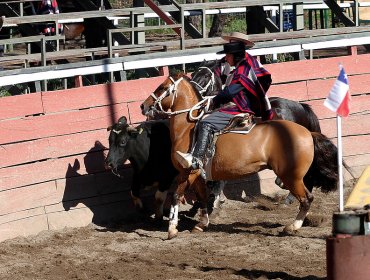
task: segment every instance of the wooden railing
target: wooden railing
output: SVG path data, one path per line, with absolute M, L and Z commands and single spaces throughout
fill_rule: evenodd
M 119 57 L 113 57 L 113 54 L 125 51 L 130 52 L 150 50 L 150 48 L 160 50 L 161 48 L 160 44 L 145 44 L 142 46 L 135 46 L 133 50 L 127 46 L 115 46 L 103 48 L 74 50 L 67 50 L 56 52 L 46 53 L 46 60 L 51 61 L 64 58 L 67 56 L 81 57 L 100 52 L 112 56 L 113 58 L 72 63 L 12 70 L 0 72 L 0 86 L 43 81 L 46 79 L 54 79 L 88 75 L 100 73 L 105 73 L 153 67 L 159 67 L 175 65 L 182 65 L 209 60 L 218 59 L 223 56 L 215 54 L 221 49 L 222 38 L 210 38 L 208 39 L 193 39 L 187 41 L 187 47 L 199 45 L 198 47 L 184 50 L 177 50 Z M 252 49 L 248 50 L 249 53 L 256 56 L 270 54 L 299 52 L 303 54 L 305 51 L 309 51 L 309 58 L 312 58 L 313 50 L 337 47 L 348 47 L 366 44 L 370 44 L 370 30 L 366 27 L 346 27 L 348 28 L 328 29 L 317 31 L 300 31 L 285 33 L 275 33 L 251 35 L 251 39 L 261 40 Z M 32 54 L 20 58 L 26 60 L 40 61 L 40 55 Z M 4 61 L 8 58 L 0 58 L 0 61 Z M 198 48 L 202 45 L 208 45 L 206 47 Z M 213 48 L 208 46 L 214 44 Z M 11 59 L 16 60 L 17 56 Z

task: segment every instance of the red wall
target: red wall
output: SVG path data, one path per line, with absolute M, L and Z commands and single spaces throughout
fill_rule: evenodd
M 0 241 L 18 235 L 26 235 L 49 229 L 57 229 L 66 226 L 83 226 L 91 222 L 100 224 L 124 217 L 134 209 L 129 197 L 131 168 L 125 169 L 125 179 L 119 179 L 104 169 L 104 154 L 108 135 L 106 128 L 124 114 L 132 125 L 144 120 L 138 106 L 166 77 L 156 77 L 73 89 L 0 98 Z M 370 55 L 360 55 L 323 59 L 299 61 L 264 65 L 272 73 L 273 83 L 268 96 L 278 96 L 309 103 L 319 117 L 324 134 L 336 140 L 336 115 L 322 105 L 338 73 L 338 63 L 342 62 L 349 77 L 352 100 L 351 116 L 343 120 L 343 152 L 346 160 L 354 169 L 357 176 L 370 164 L 370 120 L 369 116 L 370 100 L 369 90 L 370 86 Z M 269 173 L 262 173 L 260 179 L 271 185 L 275 176 Z

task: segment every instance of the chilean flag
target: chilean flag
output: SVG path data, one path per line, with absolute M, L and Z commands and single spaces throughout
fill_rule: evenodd
M 324 105 L 331 110 L 335 112 L 342 117 L 347 117 L 349 114 L 349 103 L 350 99 L 349 88 L 348 78 L 345 73 L 344 69 L 340 64 L 340 72 L 338 77 L 330 91 L 329 96 L 325 99 Z

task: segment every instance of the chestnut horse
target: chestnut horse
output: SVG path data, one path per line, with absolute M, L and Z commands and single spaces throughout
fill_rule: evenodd
M 310 207 L 313 197 L 311 193 L 313 187 L 321 187 L 322 191 L 326 192 L 335 190 L 337 186 L 337 148 L 329 139 L 320 133 L 311 132 L 304 127 L 293 122 L 282 120 L 272 120 L 257 125 L 247 134 L 227 133 L 219 135 L 215 146 L 215 153 L 206 169 L 211 171 L 212 180 L 229 180 L 241 178 L 265 169 L 272 169 L 282 181 L 287 189 L 296 197 L 300 204 L 300 210 L 293 223 L 285 227 L 285 231 L 295 231 L 301 227 Z M 177 236 L 178 212 L 179 203 L 183 201 L 184 193 L 188 188 L 192 188 L 202 205 L 199 222 L 192 231 L 202 231 L 209 225 L 209 220 L 206 206 L 207 202 L 207 193 L 206 182 L 200 175 L 200 170 L 194 171 L 182 168 L 175 158 L 175 151 L 190 152 L 196 118 L 203 114 L 202 98 L 184 74 L 176 74 L 167 78 L 141 105 L 142 113 L 149 116 L 153 110 L 159 110 L 170 115 L 170 131 L 172 146 L 172 160 L 179 173 L 177 180 L 178 186 L 171 207 L 168 234 L 169 239 Z

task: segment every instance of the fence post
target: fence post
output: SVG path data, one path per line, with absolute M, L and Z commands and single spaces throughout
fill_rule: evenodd
M 75 77 L 75 87 L 83 87 L 83 85 L 82 76 L 80 75 L 76 76 Z
M 46 66 L 46 46 L 45 42 L 46 42 L 45 36 L 41 38 L 41 62 L 42 66 Z M 47 81 L 46 79 L 42 81 L 42 89 L 43 91 L 47 91 Z

